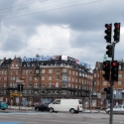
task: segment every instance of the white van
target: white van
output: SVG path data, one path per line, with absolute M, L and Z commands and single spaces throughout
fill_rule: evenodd
M 48 105 L 50 113 L 51 112 L 57 111 L 56 112 L 60 111 L 63 112 L 61 111 L 65 112 L 69 112 L 73 114 L 73 113 L 77 113 L 76 114 L 80 111 L 82 111 L 82 101 L 79 99 L 56 99 L 55 101 Z

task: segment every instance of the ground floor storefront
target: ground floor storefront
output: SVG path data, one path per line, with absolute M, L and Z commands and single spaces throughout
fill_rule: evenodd
M 5 96 L 0 96 L 0 101 L 4 101 L 10 105 L 14 105 L 18 106 L 20 104 L 22 106 L 34 106 L 42 104 L 48 104 L 52 102 L 56 99 L 62 99 L 60 98 L 70 99 L 70 98 L 74 99 L 78 98 L 82 100 L 82 104 L 84 109 L 91 109 L 89 108 L 96 109 L 104 109 L 110 106 L 110 101 L 105 99 L 97 98 L 92 98 L 91 101 L 89 97 L 77 97 L 69 96 L 71 97 L 67 96 L 69 97 L 59 96 L 11 96 L 11 97 L 8 95 L 3 95 Z M 120 104 L 124 104 L 124 99 L 114 99 L 113 102 L 113 106 Z M 90 105 L 91 103 L 91 107 Z

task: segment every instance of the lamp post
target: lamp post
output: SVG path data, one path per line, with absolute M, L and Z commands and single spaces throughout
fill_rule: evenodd
M 90 91 L 90 111 L 92 114 L 92 107 L 91 109 L 92 103 L 92 95 L 93 91 L 94 81 L 92 81 Z

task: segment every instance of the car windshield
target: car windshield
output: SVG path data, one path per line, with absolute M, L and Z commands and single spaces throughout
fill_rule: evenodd
M 119 106 L 115 106 L 114 108 L 121 108 L 123 106 L 121 105 L 117 105 Z
M 82 104 L 82 102 L 83 101 L 79 100 L 79 104 Z

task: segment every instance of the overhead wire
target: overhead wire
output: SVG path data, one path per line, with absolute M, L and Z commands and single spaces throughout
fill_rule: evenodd
M 43 13 L 46 12 L 58 10 L 68 8 L 82 5 L 96 3 L 97 2 L 106 1 L 104 0 L 96 0 L 94 1 L 93 1 L 82 3 L 71 5 L 66 6 L 57 8 L 53 8 L 51 9 L 38 12 L 31 13 L 19 15 L 11 16 L 8 17 L 4 16 L 0 16 L 0 17 L 5 19 L 8 18 L 15 18 L 19 17 L 32 15 L 37 14 Z
M 88 4 L 95 3 L 96 2 L 100 2 L 104 0 L 94 0 L 96 1 L 92 1 L 83 3 L 78 3 L 78 4 L 63 6 L 65 7 L 53 8 L 51 9 L 38 12 L 25 14 L 16 16 L 6 17 L 4 15 L 5 20 L 7 18 L 15 18 L 29 15 L 38 14 L 51 11 L 61 9 L 72 7 L 77 6 Z M 4 44 L 12 46 L 12 44 L 7 44 L 9 43 L 5 44 L 7 43 Z M 65 2 L 64 4 L 66 4 Z M 37 47 L 36 49 L 38 49 Z M 75 2 L 76 2 L 76 1 L 75 0 Z M 57 5 L 56 4 L 56 6 L 57 6 Z M 16 42 L 16 41 L 15 40 L 15 42 Z M 22 42 L 22 44 L 23 44 L 23 43 Z

